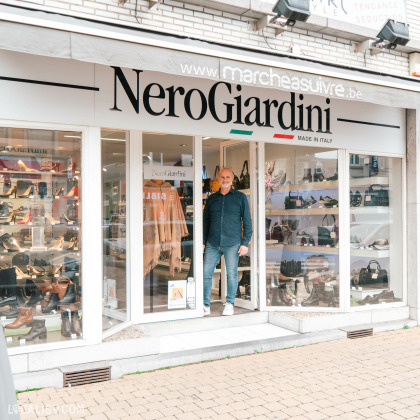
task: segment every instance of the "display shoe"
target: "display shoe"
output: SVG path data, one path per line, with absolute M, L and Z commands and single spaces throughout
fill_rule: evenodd
M 33 322 L 32 308 L 27 308 L 21 307 L 23 308 L 20 308 L 19 314 L 15 321 L 9 324 L 5 325 L 4 329 L 5 328 L 12 329 L 16 329 L 21 327 L 25 325 L 27 325 L 31 326 Z
M 390 301 L 394 301 L 395 297 L 394 296 L 394 292 L 392 291 L 385 290 L 381 292 L 381 293 L 373 295 L 373 298 L 376 298 L 382 301 L 382 300 L 385 301 L 389 300 Z
M 29 300 L 23 305 L 26 307 L 30 307 L 34 306 L 39 303 L 43 301 L 43 298 L 42 293 L 40 289 L 36 290 L 34 290 L 31 295 Z
M 280 305 L 285 306 L 291 306 L 293 305 L 293 301 L 291 299 L 287 298 L 286 293 L 285 285 L 281 285 L 278 289 L 279 289 L 278 298 L 279 296 Z
M 53 195 L 55 199 L 56 198 L 57 198 L 64 193 L 64 191 L 63 187 L 59 187 Z
M 330 199 L 329 201 L 324 204 L 326 208 L 338 207 L 338 200 L 334 199 Z
M 303 246 L 307 244 L 307 241 L 305 237 L 302 237 L 300 241 L 300 245 Z
M 32 214 L 29 212 L 27 212 L 23 219 L 20 221 L 16 223 L 19 224 L 27 224 L 31 222 L 32 222 Z
M 34 319 L 32 328 L 28 333 L 28 334 L 21 336 L 19 336 L 19 340 L 24 339 L 27 341 L 32 341 L 36 339 L 36 338 L 45 339 L 47 338 L 47 332 L 45 324 L 45 319 Z
M 30 278 L 30 276 L 26 273 L 21 270 L 18 266 L 14 266 L 14 268 L 16 272 L 17 277 L 21 279 L 26 278 Z
M 9 268 L 0 271 L 0 280 L 1 284 L 5 284 L 7 288 L 7 297 L 0 301 L 0 307 L 3 307 L 7 305 L 12 306 L 22 306 L 25 304 L 26 300 L 24 296 L 22 287 L 17 286 L 16 277 L 16 272 L 14 268 Z
M 59 273 L 63 266 L 62 264 L 55 266 L 51 266 L 50 273 L 53 275 L 55 275 Z
M 80 336 L 82 335 L 82 328 L 81 321 L 79 315 L 79 313 L 76 309 L 75 311 L 71 311 L 71 332 Z M 210 315 L 210 309 L 209 307 L 209 311 L 208 315 Z
M 302 208 L 309 208 L 318 201 L 312 196 L 309 198 L 305 199 L 303 203 Z
M 60 220 L 55 220 L 53 216 L 51 214 L 47 213 L 46 212 L 45 217 L 52 225 L 60 224 L 61 223 Z
M 314 173 L 313 178 L 314 182 L 320 182 L 325 180 L 325 178 L 324 174 L 322 170 L 318 168 L 316 168 Z
M 57 310 L 58 306 L 58 305 L 60 301 L 58 293 L 52 293 L 49 301 L 46 307 L 42 309 L 42 313 L 50 313 L 54 310 Z
M 338 172 L 336 171 L 334 175 L 330 177 L 327 178 L 327 181 L 333 181 L 338 180 Z
M 3 316 L 7 318 L 8 319 L 15 318 L 19 315 L 20 309 L 20 307 L 18 306 L 11 306 L 8 311 L 1 312 L 1 316 L 3 317 Z
M 296 286 L 296 293 L 295 291 L 297 303 L 299 303 L 299 304 L 308 299 L 310 295 L 307 292 L 303 281 L 299 281 Z
M 378 304 L 380 303 L 378 298 L 376 297 L 372 297 L 369 295 L 362 300 L 359 300 L 358 303 L 359 305 L 374 304 Z
M 328 305 L 328 307 L 336 307 L 336 299 L 334 290 L 328 292 L 328 294 L 325 300 L 324 300 Z
M 63 211 L 60 215 L 60 220 L 63 220 L 64 223 L 71 223 L 69 224 L 73 223 L 67 216 Z
M 291 289 L 291 285 L 289 284 L 287 284 L 286 287 L 286 291 L 289 296 L 293 299 L 296 299 L 296 297 L 294 293 L 293 293 Z
M 377 250 L 388 250 L 389 248 L 389 241 L 386 239 L 378 239 L 368 246 L 370 247 Z
M 358 190 L 353 194 L 351 190 L 350 193 L 350 207 L 359 207 L 362 203 L 362 196 L 360 192 Z
M 76 286 L 74 283 L 70 283 L 67 287 L 67 289 L 62 299 L 60 300 L 59 305 L 68 305 L 76 302 Z
M 312 182 L 312 179 L 311 168 L 304 168 L 304 175 L 302 179 L 302 180 L 304 183 L 308 183 Z
M 16 199 L 17 192 L 17 188 L 18 187 L 14 186 L 12 187 L 4 194 L 0 194 L 0 197 L 4 198 L 8 198 L 9 197 L 14 193 Z
M 75 185 L 69 192 L 69 193 L 63 196 L 63 198 L 72 198 L 77 197 L 78 193 L 78 189 Z
M 64 236 L 63 238 L 62 236 L 58 238 L 55 243 L 52 247 L 48 248 L 49 251 L 54 251 L 52 250 L 59 251 L 63 251 L 64 240 Z
M 28 187 L 26 191 L 21 195 L 17 196 L 20 198 L 27 198 L 31 196 L 32 194 L 33 196 L 34 190 L 34 186 L 29 186 L 31 187 Z
M 37 172 L 37 170 L 32 168 L 29 168 L 22 160 L 18 160 L 17 164 L 18 164 L 19 167 L 25 170 L 25 172 Z
M 61 313 L 61 334 L 65 337 L 70 337 L 71 335 L 71 314 L 70 310 L 66 310 Z
M 319 284 L 315 283 L 314 282 L 311 294 L 308 299 L 306 299 L 303 303 L 302 301 L 302 306 L 306 307 L 307 306 L 318 306 L 319 304 Z
M 41 268 L 43 267 L 37 268 L 33 267 L 35 266 L 29 265 L 27 267 L 29 273 L 32 275 L 38 276 L 46 274 L 45 273 L 45 269 Z
M 329 203 L 332 199 L 331 197 L 327 196 L 320 196 L 319 200 L 319 204 L 325 204 Z

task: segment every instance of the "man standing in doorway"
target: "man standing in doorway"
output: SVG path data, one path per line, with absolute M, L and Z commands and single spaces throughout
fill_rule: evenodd
M 222 255 L 224 255 L 227 274 L 227 295 L 223 315 L 233 315 L 234 311 L 233 307 L 238 285 L 238 263 L 239 257 L 247 254 L 249 244 L 252 234 L 252 222 L 248 202 L 245 194 L 232 188 L 234 175 L 231 169 L 225 168 L 219 172 L 218 178 L 221 188 L 207 199 L 203 217 L 203 241 L 204 263 L 204 316 L 210 315 L 210 303 L 212 283 L 212 277 L 217 263 Z

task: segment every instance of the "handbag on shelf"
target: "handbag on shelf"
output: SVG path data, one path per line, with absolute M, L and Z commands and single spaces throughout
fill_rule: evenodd
M 288 196 L 285 197 L 285 209 L 297 209 L 302 208 L 303 202 L 303 197 L 299 195 L 299 191 L 296 191 L 296 194 L 291 194 L 294 192 L 290 190 Z
M 384 187 L 378 184 L 372 184 L 365 192 L 364 202 L 364 206 L 389 206 L 389 197 L 388 190 Z
M 233 182 L 232 183 L 232 187 L 236 190 L 242 189 L 241 188 L 241 186 L 240 181 L 237 175 L 234 174 Z
M 378 261 L 374 260 L 370 260 L 367 267 L 360 270 L 358 280 L 358 285 L 365 285 L 375 283 L 388 283 L 388 274 L 386 270 L 382 269 Z M 376 266 L 375 268 L 371 267 L 374 263 Z
M 202 181 L 203 193 L 210 193 L 210 180 L 211 180 L 208 176 L 205 165 L 204 167 L 203 165 L 202 174 Z
M 282 260 L 280 266 L 280 270 L 281 274 L 287 277 L 296 277 L 302 273 L 302 265 L 301 261 L 293 260 L 288 261 L 286 260 Z
M 322 220 L 321 225 L 317 227 L 318 233 L 318 246 L 328 246 L 326 245 L 333 246 L 336 242 L 337 238 L 336 227 L 336 220 L 334 215 L 325 215 Z M 328 216 L 332 216 L 333 222 L 331 223 L 328 222 Z
M 211 180 L 210 181 L 210 190 L 212 193 L 216 192 L 220 190 L 220 184 L 218 178 L 218 176 L 220 171 L 220 167 L 218 166 L 216 166 L 213 179 Z
M 239 179 L 240 190 L 241 189 L 249 189 L 250 187 L 250 177 L 248 167 L 248 161 L 246 160 L 245 159 L 242 169 Z M 246 172 L 243 171 L 247 170 L 246 171 Z

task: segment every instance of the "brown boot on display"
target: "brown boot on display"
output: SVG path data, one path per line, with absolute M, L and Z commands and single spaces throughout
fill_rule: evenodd
M 20 339 L 24 339 L 27 341 L 32 341 L 36 339 L 36 338 L 45 339 L 47 338 L 47 332 L 45 324 L 45 319 L 40 319 L 42 320 L 34 320 L 32 329 L 28 332 L 28 334 L 21 336 L 19 336 L 19 341 Z
M 80 336 L 82 335 L 82 328 L 80 319 L 78 311 L 71 311 L 71 332 Z
M 12 323 L 5 325 L 5 328 L 12 329 L 16 329 L 26 325 L 32 326 L 33 320 L 32 312 L 32 308 L 22 308 L 24 307 L 20 308 L 19 314 L 16 320 Z
M 318 306 L 319 304 L 319 291 L 320 289 L 319 284 L 315 283 L 313 285 L 312 291 L 310 296 L 307 300 L 302 303 L 302 306 L 306 307 L 307 306 Z

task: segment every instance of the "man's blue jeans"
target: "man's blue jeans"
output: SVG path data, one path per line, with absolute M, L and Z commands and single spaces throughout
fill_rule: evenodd
M 222 255 L 224 255 L 227 274 L 227 294 L 226 301 L 233 305 L 234 303 L 238 285 L 238 265 L 239 255 L 238 253 L 240 244 L 231 246 L 214 246 L 207 244 L 205 248 L 204 257 L 204 273 L 203 302 L 205 306 L 210 306 L 212 279 L 217 263 Z

